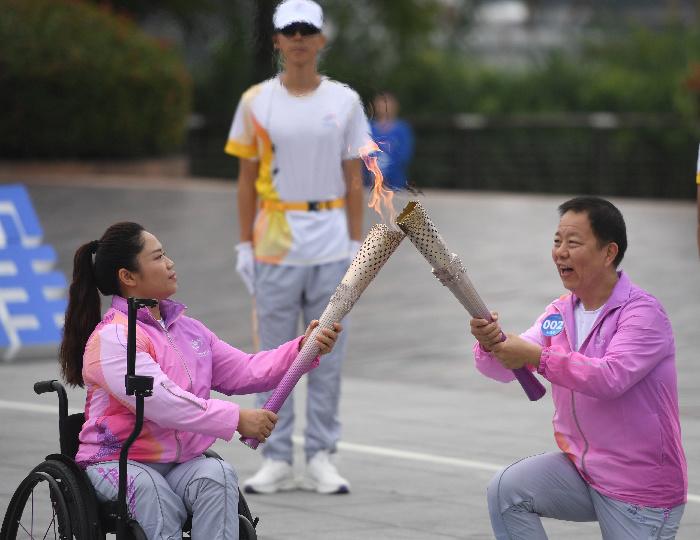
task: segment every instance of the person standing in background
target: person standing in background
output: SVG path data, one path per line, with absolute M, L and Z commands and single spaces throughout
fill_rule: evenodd
M 362 235 L 363 204 L 361 148 L 369 143 L 369 126 L 357 92 L 318 73 L 318 57 L 326 42 L 321 6 L 310 0 L 286 0 L 277 6 L 273 16 L 274 29 L 273 44 L 283 64 L 280 74 L 247 90 L 239 101 L 225 150 L 239 159 L 238 194 L 238 214 L 240 229 L 236 268 L 254 299 L 261 348 L 286 342 L 297 333 L 300 318 L 310 321 L 321 314 L 359 247 Z M 301 487 L 323 493 L 348 493 L 351 484 L 339 474 L 333 460 L 341 428 L 338 416 L 342 359 L 345 347 L 346 332 L 342 334 L 332 353 L 308 379 L 305 438 L 306 472 Z M 260 470 L 243 484 L 246 493 L 272 493 L 297 487 L 293 472 L 293 448 L 294 408 L 292 395 L 281 408 L 276 429 L 261 450 L 265 459 Z M 257 395 L 257 405 L 262 407 L 270 393 Z
M 373 118 L 371 122 L 372 137 L 381 151 L 377 153 L 377 163 L 382 173 L 384 180 L 384 188 L 395 190 L 399 190 L 407 188 L 407 170 L 413 153 L 414 141 L 412 130 L 408 123 L 398 118 L 399 104 L 395 96 L 387 91 L 375 95 L 373 102 Z M 372 186 L 374 181 L 370 174 L 365 177 L 365 182 Z

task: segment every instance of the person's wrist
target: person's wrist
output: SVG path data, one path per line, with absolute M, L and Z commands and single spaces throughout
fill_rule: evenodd
M 529 364 L 536 368 L 539 366 L 542 353 L 542 347 L 533 344 L 532 351 L 529 360 Z

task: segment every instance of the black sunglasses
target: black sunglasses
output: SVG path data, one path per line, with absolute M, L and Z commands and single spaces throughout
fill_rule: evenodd
M 297 22 L 299 23 L 293 23 L 288 25 L 283 28 L 278 30 L 282 34 L 286 37 L 293 37 L 297 32 L 302 36 L 308 36 L 320 33 L 320 29 L 308 23 Z

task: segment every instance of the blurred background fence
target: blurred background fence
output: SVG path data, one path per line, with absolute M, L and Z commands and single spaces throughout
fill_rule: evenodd
M 690 198 L 695 196 L 694 168 L 697 146 L 693 138 L 678 132 L 679 119 L 669 115 L 561 114 L 486 116 L 472 114 L 432 120 L 418 118 L 410 119 L 416 136 L 415 155 L 410 168 L 409 183 L 415 188 L 434 188 L 553 193 L 594 193 L 605 195 L 663 198 Z M 191 173 L 196 176 L 235 178 L 237 161 L 223 154 L 222 147 L 229 125 L 203 127 L 190 131 L 187 146 Z M 679 135 L 675 141 L 668 133 Z

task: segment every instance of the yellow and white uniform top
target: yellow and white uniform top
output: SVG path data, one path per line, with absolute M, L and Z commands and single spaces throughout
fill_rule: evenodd
M 360 149 L 370 141 L 370 128 L 358 94 L 348 86 L 324 77 L 314 92 L 299 96 L 289 93 L 277 76 L 247 90 L 242 96 L 235 113 L 225 149 L 227 153 L 242 158 L 259 161 L 259 170 L 255 185 L 261 208 L 256 217 L 253 240 L 256 259 L 260 262 L 301 266 L 337 261 L 348 257 L 350 248 L 347 220 L 343 204 L 346 188 L 342 167 L 342 161 L 359 157 Z M 293 209 L 306 206 L 304 202 L 322 203 L 323 211 Z

